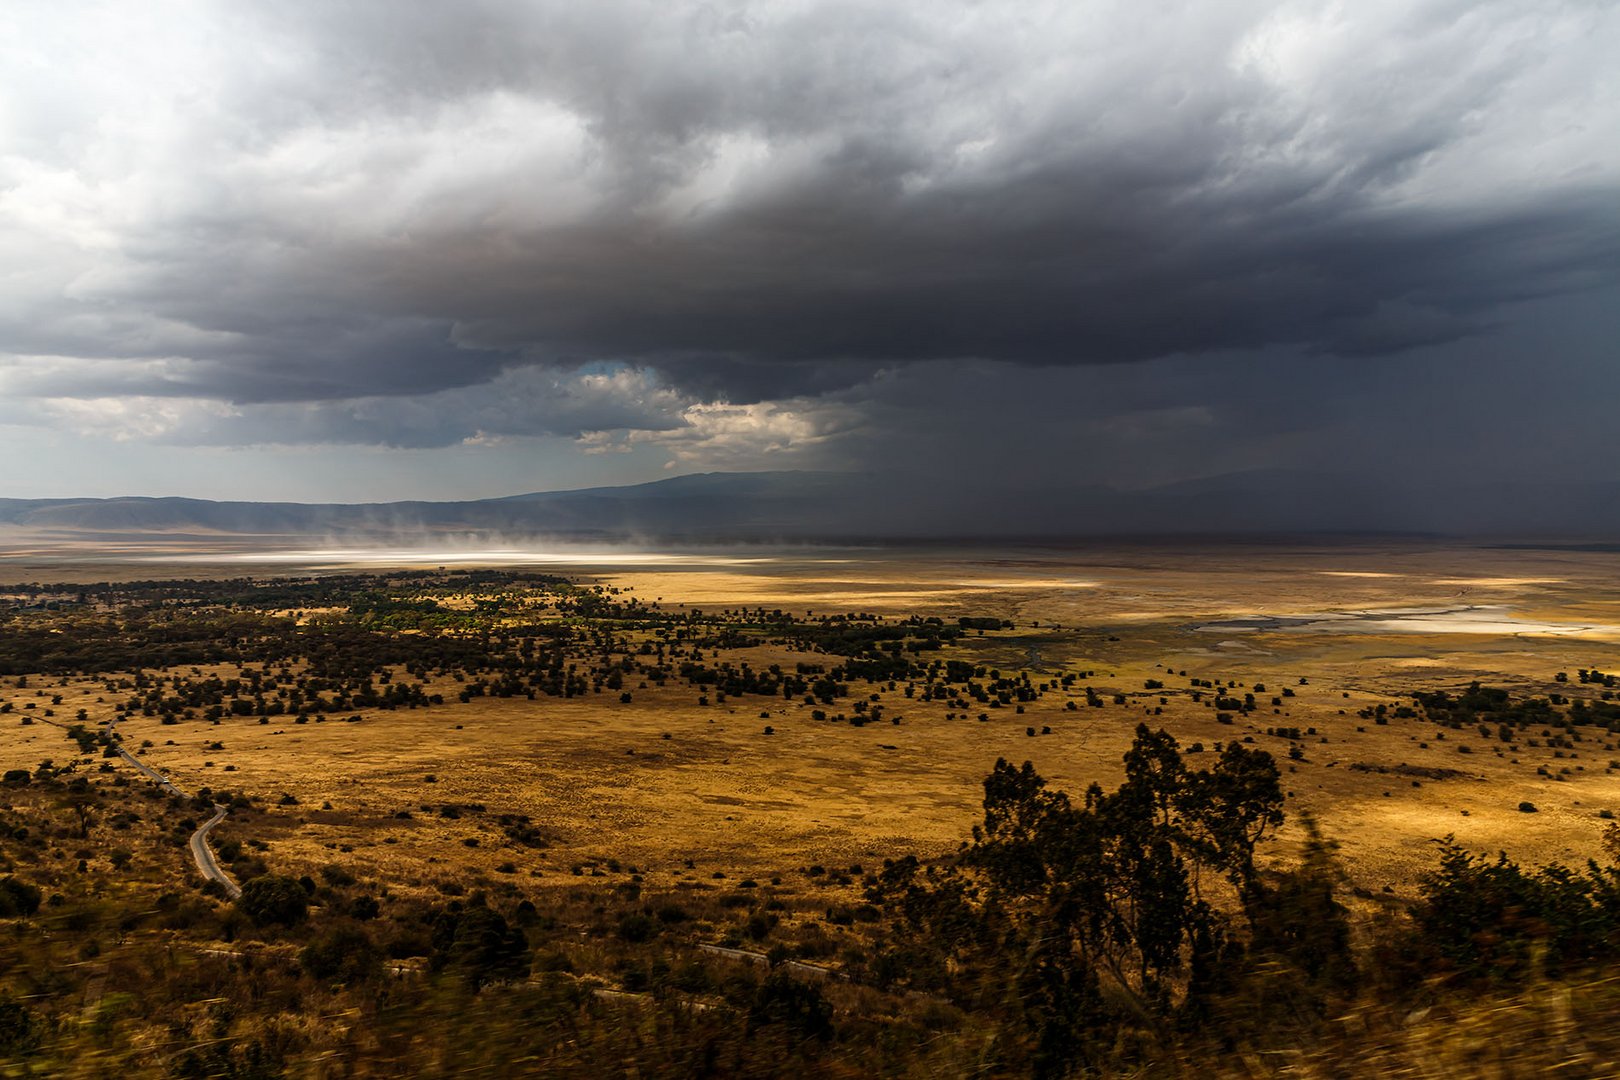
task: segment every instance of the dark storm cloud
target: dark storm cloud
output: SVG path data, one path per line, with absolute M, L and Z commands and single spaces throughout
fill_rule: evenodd
M 1010 379 L 1004 365 L 954 362 L 904 367 L 853 391 L 824 399 L 858 406 L 865 420 L 820 459 L 836 468 L 880 467 L 916 475 L 918 487 L 943 488 L 960 514 L 962 492 L 1013 491 L 1057 512 L 1077 488 L 1100 486 L 1138 488 L 1258 470 L 1280 470 L 1325 480 L 1286 494 L 1306 518 L 1314 508 L 1323 520 L 1344 520 L 1331 478 L 1353 477 L 1394 499 L 1411 484 L 1424 492 L 1403 526 L 1445 530 L 1446 513 L 1471 514 L 1480 487 L 1499 482 L 1546 487 L 1620 479 L 1620 429 L 1613 416 L 1620 389 L 1613 342 L 1620 341 L 1620 291 L 1535 301 L 1504 313 L 1505 328 L 1484 338 L 1417 348 L 1396 357 L 1303 355 L 1291 350 L 1222 358 L 1174 357 L 1137 364 L 1031 368 Z M 1408 508 L 1395 506 L 1379 525 L 1386 527 Z M 1261 508 L 1235 499 L 1234 513 Z
M 68 398 L 135 394 L 257 404 L 420 396 L 487 384 L 516 367 L 617 364 L 652 372 L 693 401 L 756 402 L 836 394 L 887 367 L 940 359 L 1080 366 L 1282 348 L 1295 355 L 1377 356 L 1487 332 L 1509 302 L 1608 286 L 1620 275 L 1615 8 L 1578 2 L 1457 4 L 631 3 L 292 3 L 257 8 L 162 6 L 153 14 L 39 5 L 17 14 L 6 66 L 0 245 L 12 285 L 0 306 L 0 349 L 15 355 L 11 385 Z M 360 423 L 337 405 L 285 437 L 441 444 L 476 429 L 482 398 L 466 414 L 392 433 L 385 410 Z M 528 430 L 569 432 L 645 422 L 663 431 L 675 403 L 536 411 Z

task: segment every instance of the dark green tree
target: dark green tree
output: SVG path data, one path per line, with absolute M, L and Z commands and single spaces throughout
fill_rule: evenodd
M 1265 752 L 1232 747 L 1208 770 L 1189 770 L 1173 737 L 1141 725 L 1124 759 L 1125 781 L 1112 793 L 1092 784 L 1079 804 L 1049 787 L 1032 766 L 998 761 L 985 780 L 984 818 L 956 859 L 926 870 L 913 859 L 887 863 L 870 896 L 889 910 L 892 932 L 872 965 L 879 980 L 948 993 L 966 1006 L 1000 1010 L 1008 1026 L 993 1067 L 1053 1076 L 1066 1074 L 1111 1042 L 1122 1024 L 1164 1031 L 1174 1020 L 1199 1013 L 1204 998 L 1230 981 L 1243 950 L 1220 909 L 1245 908 L 1264 891 L 1254 865 L 1254 847 L 1282 822 L 1282 796 L 1276 765 Z

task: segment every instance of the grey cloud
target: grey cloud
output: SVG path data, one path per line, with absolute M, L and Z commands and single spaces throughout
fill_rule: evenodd
M 1486 333 L 1511 301 L 1605 287 L 1620 277 L 1620 152 L 1607 134 L 1620 119 L 1613 51 L 1620 43 L 1620 13 L 1597 3 L 1188 4 L 657 4 L 606 1 L 588 4 L 291 3 L 254 8 L 163 8 L 146 23 L 37 4 L 41 65 L 12 65 L 0 85 L 11 107 L 11 202 L 0 202 L 0 239 L 30 283 L 0 308 L 0 351 L 169 362 L 102 385 L 102 392 L 213 399 L 251 406 L 326 401 L 292 429 L 310 438 L 447 441 L 467 423 L 431 424 L 373 402 L 487 385 L 515 367 L 617 363 L 651 371 L 692 399 L 746 403 L 843 392 L 898 364 L 969 359 L 1061 367 L 1252 351 L 1376 356 Z M 107 68 L 94 47 L 115 39 L 128 49 L 127 67 Z M 622 426 L 667 423 L 621 409 Z M 589 429 L 547 416 L 530 427 Z
M 647 375 L 631 371 L 558 373 L 535 367 L 515 368 L 480 384 L 415 395 L 366 395 L 337 400 L 224 403 L 201 396 L 142 392 L 154 384 L 172 392 L 175 382 L 149 370 L 133 381 L 105 377 L 99 366 L 41 376 L 37 371 L 23 377 L 0 367 L 0 424 L 58 426 L 80 434 L 120 439 L 133 437 L 176 446 L 285 446 L 303 444 L 368 444 L 398 448 L 424 449 L 518 437 L 561 436 L 578 439 L 593 433 L 632 431 L 649 438 L 692 426 L 688 414 L 695 402 Z
M 845 437 L 807 454 L 807 465 L 834 468 L 880 467 L 915 474 L 918 489 L 943 490 L 959 503 L 962 492 L 1013 491 L 1062 504 L 1069 492 L 1091 485 L 1142 487 L 1254 470 L 1287 469 L 1304 474 L 1354 476 L 1372 487 L 1424 486 L 1428 528 L 1445 512 L 1439 494 L 1492 482 L 1557 485 L 1620 479 L 1620 430 L 1612 418 L 1620 387 L 1612 343 L 1620 340 L 1620 289 L 1604 293 L 1543 300 L 1504 313 L 1505 328 L 1487 337 L 1418 348 L 1398 357 L 1334 357 L 1280 349 L 1261 354 L 1168 358 L 1136 364 L 1026 369 L 1010 379 L 1004 366 L 978 362 L 945 362 L 899 368 L 861 387 L 817 400 L 859 410 L 863 419 Z
M 589 432 L 624 429 L 660 433 L 681 427 L 687 400 L 641 376 L 626 372 L 613 375 L 558 375 L 530 367 L 502 374 L 488 383 L 414 396 L 367 396 L 338 401 L 260 403 L 223 412 L 205 408 L 194 410 L 162 436 L 166 441 L 200 445 L 355 443 L 414 448 L 444 447 L 470 440 L 551 435 L 579 437 Z

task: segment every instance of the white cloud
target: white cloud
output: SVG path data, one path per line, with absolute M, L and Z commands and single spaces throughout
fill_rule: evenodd
M 669 454 L 668 467 L 690 467 L 720 470 L 790 468 L 811 461 L 820 466 L 828 462 L 821 452 L 829 441 L 852 432 L 864 421 L 859 407 L 833 402 L 802 399 L 785 403 L 700 403 L 687 406 L 680 415 L 681 424 L 665 430 L 632 429 L 619 432 L 587 432 L 579 439 L 584 452 L 592 454 L 629 452 L 639 445 L 651 445 Z
M 241 414 L 226 404 L 204 399 L 162 398 L 138 396 L 91 398 L 41 398 L 35 404 L 43 421 L 78 435 L 98 437 L 120 442 L 133 440 L 166 441 L 194 429 L 211 427 Z

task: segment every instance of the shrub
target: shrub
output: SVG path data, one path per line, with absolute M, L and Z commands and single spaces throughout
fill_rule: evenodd
M 344 867 L 335 863 L 326 865 L 320 868 L 319 873 L 322 879 L 330 886 L 337 888 L 351 887 L 357 883 L 356 877 Z
M 522 930 L 510 926 L 502 916 L 486 907 L 473 907 L 459 911 L 445 911 L 435 919 L 431 937 L 434 953 L 431 961 L 435 969 L 448 969 L 462 975 L 475 990 L 493 981 L 520 979 L 526 975 L 529 962 L 529 944 Z
M 1531 975 L 1538 946 L 1548 969 L 1620 955 L 1620 870 L 1591 863 L 1582 873 L 1555 864 L 1526 871 L 1503 855 L 1492 861 L 1469 854 L 1448 839 L 1442 843 L 1441 867 L 1423 881 L 1423 902 L 1413 911 L 1421 934 L 1418 947 L 1433 950 L 1467 976 L 1504 980 Z
M 27 1052 L 37 1046 L 41 1036 L 40 1026 L 26 1007 L 8 999 L 0 998 L 0 1055 L 12 1056 Z
M 340 924 L 325 930 L 300 952 L 300 965 L 314 978 L 325 981 L 356 982 L 369 978 L 380 969 L 381 953 L 369 935 L 363 929 L 352 925 Z
M 294 926 L 307 919 L 308 894 L 298 880 L 282 875 L 263 875 L 249 880 L 243 887 L 237 906 L 256 926 L 262 927 L 271 925 Z
M 32 915 L 38 911 L 42 897 L 40 890 L 34 886 L 13 876 L 0 879 L 0 918 Z
M 832 1006 L 815 986 L 800 981 L 779 970 L 773 972 L 761 983 L 750 1008 L 748 1020 L 750 1028 L 772 1025 L 784 1025 L 799 1037 L 827 1041 L 833 1035 Z
M 560 951 L 548 951 L 537 955 L 535 961 L 535 970 L 544 973 L 571 973 L 575 970 L 572 960 L 567 954 Z

